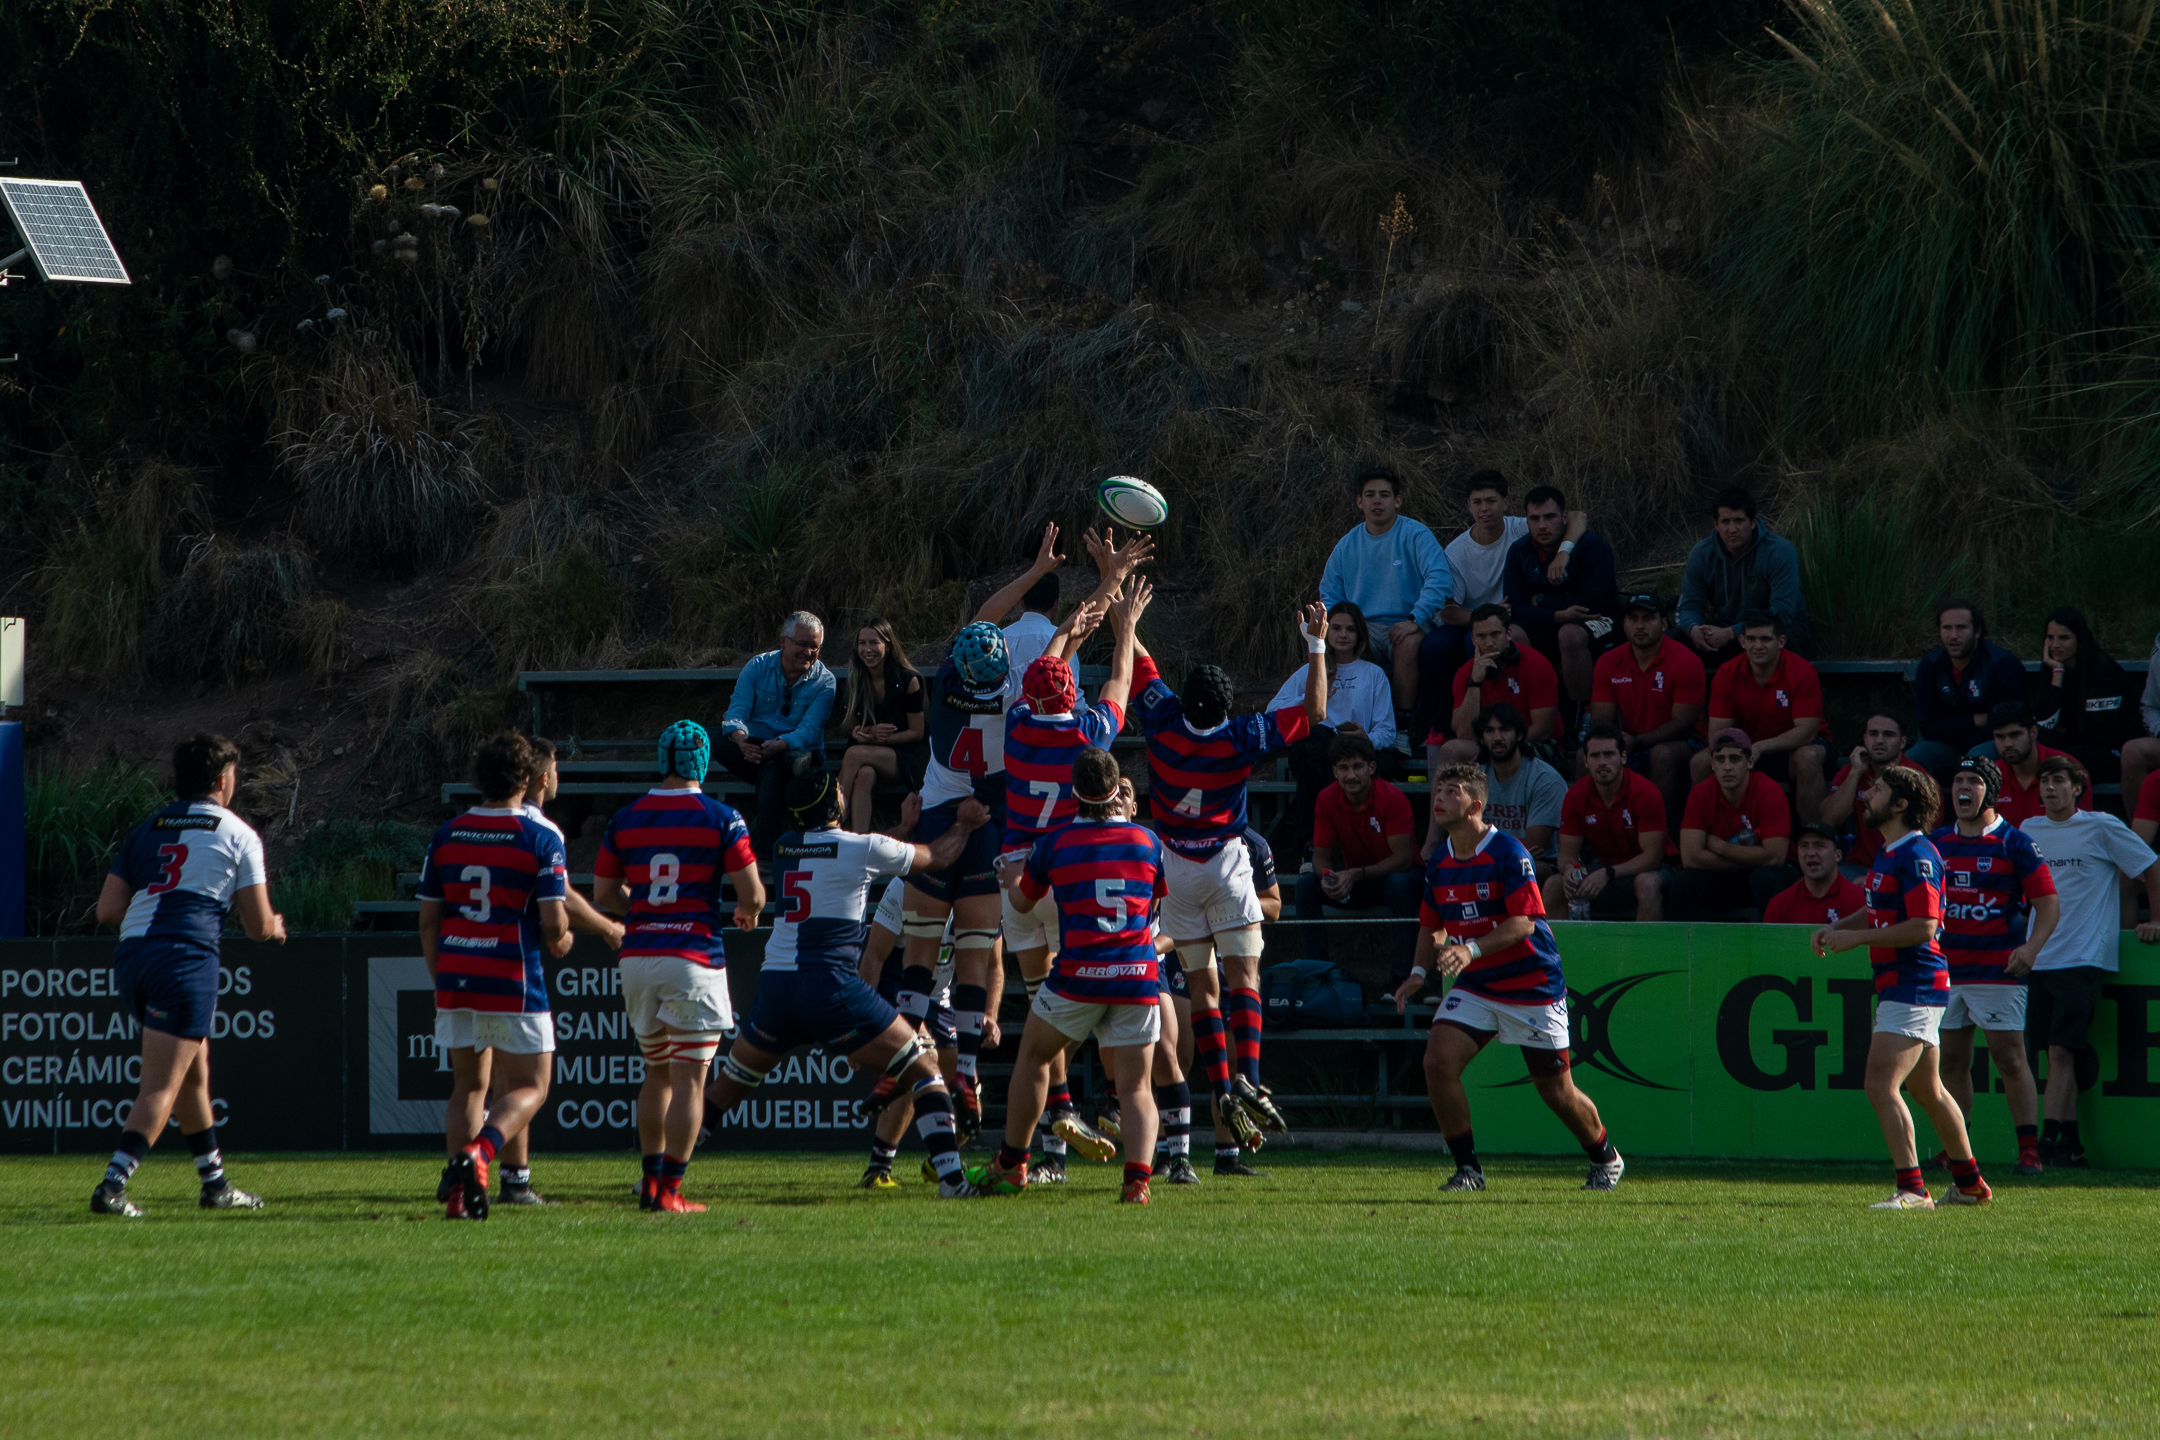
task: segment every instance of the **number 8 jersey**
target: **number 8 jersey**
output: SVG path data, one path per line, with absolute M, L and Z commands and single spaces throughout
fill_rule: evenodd
M 724 970 L 723 874 L 753 869 L 756 863 L 747 829 L 738 812 L 695 789 L 654 789 L 617 813 L 605 829 L 594 865 L 595 876 L 621 880 L 631 899 L 621 956 L 676 957 Z

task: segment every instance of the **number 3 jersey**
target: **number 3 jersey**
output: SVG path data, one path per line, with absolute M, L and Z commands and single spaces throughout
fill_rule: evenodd
M 539 1014 L 549 1010 L 538 917 L 539 903 L 564 900 L 567 890 L 565 846 L 560 834 L 520 810 L 476 807 L 443 824 L 434 836 L 417 894 L 419 899 L 444 905 L 437 946 L 436 1003 L 439 1010 Z
M 226 914 L 237 891 L 267 881 L 263 848 L 257 833 L 235 814 L 210 800 L 187 800 L 165 807 L 130 834 L 115 856 L 111 871 L 134 891 L 120 929 L 121 948 L 133 956 L 168 958 L 176 964 L 215 963 Z
M 1019 700 L 1020 671 L 1010 671 L 1002 683 L 985 691 L 970 690 L 950 660 L 942 663 L 930 681 L 926 704 L 926 725 L 930 752 L 921 792 L 925 809 L 971 797 L 980 799 L 995 812 L 1004 799 L 1006 720 L 1008 709 Z
M 874 877 L 905 875 L 913 863 L 915 846 L 884 835 L 847 832 L 837 826 L 785 834 L 775 843 L 774 856 L 779 878 L 778 912 L 763 963 L 764 972 L 790 972 L 814 968 L 840 970 L 855 976 L 868 934 L 868 892 Z
M 1166 890 L 1161 843 L 1154 833 L 1134 823 L 1106 820 L 1081 820 L 1040 837 L 1029 852 L 1019 889 L 1033 901 L 1055 892 L 1061 943 L 1046 984 L 1049 990 L 1067 999 L 1090 1004 L 1155 1004 L 1159 993 L 1159 972 L 1150 922 Z
M 621 955 L 682 958 L 713 968 L 725 968 L 722 880 L 726 873 L 754 869 L 756 862 L 747 828 L 737 811 L 693 789 L 654 789 L 615 814 L 605 830 L 594 865 L 595 876 L 621 880 L 630 900 Z

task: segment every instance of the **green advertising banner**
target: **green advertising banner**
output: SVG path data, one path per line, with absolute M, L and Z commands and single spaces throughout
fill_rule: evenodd
M 1597 1104 L 1618 1145 L 1630 1153 L 1665 1156 L 1882 1159 L 1885 1144 L 1862 1084 L 1873 1019 L 1873 991 L 1864 951 L 1815 957 L 1806 927 L 1555 922 L 1569 991 L 1577 1081 Z M 2126 932 L 2120 948 L 2121 973 L 2106 984 L 2091 1029 L 2099 1076 L 2081 1096 L 2083 1136 L 2094 1165 L 2160 1168 L 2160 947 L 2141 946 Z M 1538 1099 L 1515 1051 L 1495 1044 L 1466 1073 L 1481 1148 L 1497 1152 L 1570 1153 L 1575 1142 Z M 1982 1161 L 1999 1164 L 2014 1154 L 2013 1126 L 1983 1043 L 1977 1043 L 1973 1136 Z M 1940 1148 L 1925 1114 L 1912 1105 L 1922 1155 Z

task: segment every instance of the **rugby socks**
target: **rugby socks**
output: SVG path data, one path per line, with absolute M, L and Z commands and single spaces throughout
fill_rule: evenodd
M 1151 1165 L 1140 1162 L 1128 1162 L 1124 1165 L 1123 1178 L 1125 1184 L 1129 1185 L 1137 1181 L 1144 1182 L 1152 1178 L 1154 1172 Z
M 1241 1147 L 1235 1144 L 1218 1144 L 1215 1148 L 1215 1157 L 1218 1164 L 1226 1162 L 1237 1162 L 1241 1157 Z
M 1952 1158 L 1947 1161 L 1954 1183 L 1959 1189 L 1968 1191 L 1980 1183 L 1980 1170 L 1976 1155 L 1963 1160 Z
M 1189 1082 L 1179 1081 L 1174 1084 L 1154 1086 L 1154 1097 L 1160 1115 L 1161 1127 L 1158 1151 L 1174 1156 L 1189 1155 L 1192 1117 L 1192 1098 Z
M 1045 1109 L 1046 1115 L 1055 1116 L 1072 1112 L 1075 1108 L 1070 1089 L 1069 1082 L 1059 1082 L 1051 1086 L 1048 1091 Z
M 2060 1143 L 2067 1150 L 2074 1151 L 2082 1148 L 2081 1135 L 2081 1122 L 2076 1119 L 2060 1121 Z
M 898 1153 L 898 1145 L 889 1146 L 879 1141 L 873 1140 L 870 1149 L 870 1163 L 874 1167 L 890 1170 L 895 1164 Z
M 659 1177 L 661 1192 L 679 1194 L 687 1169 L 688 1161 L 663 1154 Z
M 1235 988 L 1226 991 L 1224 1009 L 1235 1054 L 1235 1072 L 1255 1086 L 1260 1085 L 1260 1063 L 1263 1022 L 1263 1014 L 1259 993 L 1251 988 Z
M 982 1040 L 984 1017 L 988 1002 L 988 991 L 984 986 L 955 984 L 952 988 L 957 1030 L 958 1072 L 971 1086 L 978 1080 L 977 1066 Z
M 1214 1007 L 1201 1007 L 1196 1005 L 1192 1012 L 1197 1058 L 1202 1066 L 1213 1095 L 1219 1100 L 1227 1100 L 1232 1094 L 1230 1057 L 1227 1049 L 1223 1013 Z
M 1009 1171 L 1027 1163 L 1031 1155 L 1027 1149 L 1014 1147 L 1001 1141 L 997 1153 L 996 1163 L 998 1168 Z
M 924 1077 L 913 1086 L 915 1125 L 929 1152 L 929 1158 L 941 1182 L 959 1183 L 964 1177 L 950 1095 L 941 1080 L 935 1077 Z M 882 1163 L 889 1165 L 891 1155 L 898 1153 L 896 1148 L 885 1153 Z M 874 1146 L 873 1159 L 878 1160 L 882 1146 Z
M 2016 1137 L 2021 1148 L 2035 1143 L 2039 1135 L 2038 1127 L 2034 1125 L 2017 1125 L 2015 1129 Z
M 911 965 L 902 968 L 897 997 L 897 1007 L 920 1031 L 926 1023 L 930 1012 L 933 973 L 930 967 Z
M 1921 1170 L 1918 1166 L 1894 1168 L 1896 1190 L 1903 1192 L 1909 1192 L 1926 1197 L 1928 1191 L 1923 1179 Z
M 2049 1118 L 2044 1121 L 2040 1138 L 2042 1143 L 2052 1145 L 2058 1143 L 2061 1137 L 2062 1122 Z
M 204 1194 L 213 1194 L 227 1186 L 214 1125 L 196 1134 L 182 1136 L 189 1147 Z
M 1616 1148 L 1610 1143 L 1608 1131 L 1602 1127 L 1596 1140 L 1582 1143 L 1586 1154 L 1593 1163 L 1602 1165 L 1612 1163 L 1617 1157 Z
M 658 1152 L 641 1156 L 642 1173 L 644 1177 L 656 1182 L 660 1176 L 664 1155 Z
M 1066 1141 L 1056 1133 L 1054 1126 L 1058 1117 L 1074 1110 L 1069 1083 L 1061 1082 L 1050 1086 L 1044 1111 L 1038 1122 L 1038 1132 L 1043 1150 L 1050 1156 L 1065 1156 L 1070 1152 Z
M 480 1130 L 472 1144 L 479 1148 L 485 1161 L 491 1166 L 494 1162 L 498 1152 L 506 1143 L 505 1138 L 500 1130 L 491 1124 L 485 1124 Z
M 103 1183 L 123 1189 L 150 1149 L 151 1143 L 149 1138 L 131 1130 L 123 1130 L 121 1142 L 113 1153 L 106 1170 Z
M 661 1169 L 665 1156 L 661 1153 L 657 1152 L 641 1156 L 642 1174 L 640 1185 L 640 1207 L 649 1209 L 659 1193 Z
M 1456 1164 L 1461 1167 L 1482 1172 L 1482 1165 L 1475 1146 L 1473 1131 L 1467 1130 L 1457 1135 L 1445 1136 L 1446 1142 Z
M 501 1173 L 502 1188 L 506 1191 L 530 1189 L 531 1171 L 529 1166 L 510 1167 L 505 1165 Z

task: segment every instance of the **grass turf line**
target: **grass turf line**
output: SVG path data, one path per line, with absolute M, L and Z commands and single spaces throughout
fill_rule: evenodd
M 901 1194 L 851 1191 L 860 1162 L 845 1156 L 728 1156 L 694 1164 L 688 1191 L 713 1207 L 704 1217 L 642 1216 L 627 1198 L 635 1167 L 627 1156 L 540 1156 L 534 1180 L 561 1208 L 499 1212 L 485 1225 L 443 1223 L 431 1197 L 439 1161 L 419 1156 L 232 1156 L 233 1178 L 271 1200 L 260 1215 L 199 1212 L 189 1167 L 160 1148 L 130 1188 L 151 1218 L 129 1223 L 87 1214 L 93 1157 L 12 1158 L 0 1166 L 0 1376 L 14 1433 L 48 1435 L 139 1428 L 221 1433 L 441 1431 L 757 1435 L 1223 1435 L 1862 1436 L 2149 1433 L 2160 1398 L 2160 1192 L 2149 1173 L 2005 1178 L 1990 1209 L 1899 1215 L 1864 1210 L 1889 1190 L 1883 1166 L 1635 1163 L 1614 1195 L 1582 1194 L 1580 1162 L 1496 1159 L 1485 1195 L 1440 1196 L 1445 1159 L 1389 1152 L 1269 1153 L 1269 1179 L 1159 1188 L 1148 1210 L 1114 1206 L 1117 1168 L 1074 1163 L 1072 1183 L 1006 1201 L 935 1202 L 905 1156 Z

